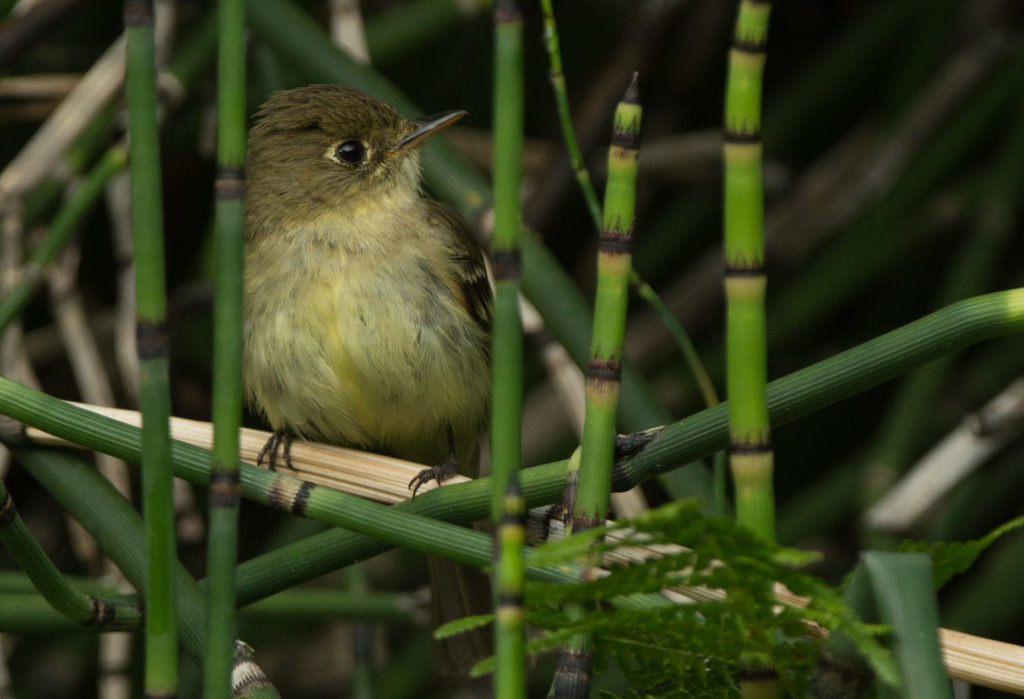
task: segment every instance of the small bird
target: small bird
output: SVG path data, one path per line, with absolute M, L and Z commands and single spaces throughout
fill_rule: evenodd
M 465 220 L 449 207 L 426 196 L 421 189 L 419 149 L 426 139 L 466 115 L 464 111 L 450 111 L 410 121 L 386 104 L 360 91 L 335 85 L 312 85 L 276 93 L 263 105 L 249 135 L 246 200 L 244 382 L 248 402 L 263 413 L 276 433 L 264 449 L 272 467 L 280 446 L 287 464 L 290 436 L 371 450 L 430 465 L 409 484 L 413 490 L 435 477 L 439 481 L 477 462 L 478 439 L 489 406 L 491 292 L 480 250 Z

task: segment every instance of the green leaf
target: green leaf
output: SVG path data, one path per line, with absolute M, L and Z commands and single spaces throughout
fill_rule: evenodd
M 478 615 L 463 617 L 446 623 L 439 627 L 434 632 L 434 638 L 440 640 L 462 633 L 469 631 L 492 622 L 494 618 L 493 614 Z
M 960 542 L 934 542 L 907 540 L 900 547 L 900 552 L 925 552 L 931 556 L 933 563 L 933 578 L 936 589 L 940 588 L 953 576 L 968 569 L 982 553 L 1003 535 L 1024 525 L 1024 515 L 1001 525 L 983 537 L 975 540 Z

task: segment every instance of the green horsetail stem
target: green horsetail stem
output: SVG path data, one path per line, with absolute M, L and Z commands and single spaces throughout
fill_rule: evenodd
M 770 3 L 751 0 L 742 0 L 739 5 L 734 38 L 730 53 L 725 109 L 724 160 L 725 169 L 724 218 L 727 389 L 730 423 L 730 464 L 734 480 L 737 520 L 769 539 L 774 539 L 774 502 L 772 488 L 773 460 L 765 395 L 766 373 L 765 286 L 763 226 L 762 149 L 760 133 L 761 91 Z
M 135 625 L 140 623 L 142 616 L 139 606 L 111 601 L 78 591 L 64 578 L 41 546 L 32 535 L 18 513 L 12 498 L 4 483 L 0 480 L 0 539 L 39 592 L 51 607 L 78 625 L 96 627 L 114 627 Z
M 757 0 L 740 0 L 729 59 L 725 109 L 724 148 L 724 234 L 726 318 L 726 360 L 730 434 L 729 461 L 734 481 L 737 521 L 772 541 L 775 537 L 774 495 L 772 486 L 773 458 L 766 395 L 766 343 L 763 187 L 762 183 L 761 96 L 770 3 Z M 742 665 L 739 688 L 743 697 L 781 697 L 782 689 L 775 668 Z M 748 633 L 761 635 L 767 630 L 753 626 Z
M 243 326 L 242 313 L 246 124 L 245 101 L 245 0 L 219 0 L 217 8 L 218 23 L 217 172 L 215 187 L 215 276 L 212 413 L 214 433 L 209 490 L 209 533 L 207 543 L 207 585 L 206 609 L 207 651 L 204 656 L 204 695 L 207 699 L 228 698 L 231 694 L 231 677 L 235 662 L 235 583 L 238 543 L 238 516 L 241 497 L 238 468 L 239 430 L 241 425 L 242 337 Z
M 616 428 L 631 261 L 631 244 L 634 225 L 636 169 L 642 109 L 639 104 L 638 77 L 635 73 L 616 110 L 608 159 L 608 177 L 597 265 L 598 276 L 590 359 L 587 367 L 585 419 L 575 494 L 570 479 L 566 489 L 567 531 L 580 531 L 601 525 L 606 519 L 611 486 Z M 561 650 L 549 696 L 559 698 L 589 696 L 592 673 L 592 641 L 588 634 L 575 634 Z M 570 603 L 563 610 L 571 619 L 580 619 L 586 612 L 580 603 Z
M 585 419 L 578 490 L 572 520 L 575 529 L 595 527 L 606 519 L 611 485 L 611 474 L 622 362 L 635 204 L 635 186 L 641 115 L 638 88 L 638 76 L 634 74 L 623 98 L 617 107 L 608 159 L 608 182 L 606 188 L 603 223 L 597 266 L 598 276 L 590 360 L 587 366 Z
M 494 631 L 496 666 L 493 696 L 503 699 L 518 699 L 526 696 L 523 594 L 524 577 L 522 516 L 525 510 L 518 485 L 518 472 L 521 467 L 523 381 L 522 330 L 518 309 L 521 272 L 520 259 L 521 219 L 519 197 L 523 140 L 523 21 L 515 0 L 499 0 L 494 7 L 495 37 L 494 118 L 494 199 L 493 266 L 495 281 L 495 303 L 492 344 L 493 370 L 493 395 L 491 429 L 492 474 L 491 495 L 491 516 L 495 524 Z
M 159 139 L 157 120 L 156 77 L 152 0 L 124 0 L 124 20 L 127 37 L 126 92 L 127 96 L 132 209 L 131 213 L 135 252 L 137 337 L 140 378 L 140 407 L 143 417 L 142 440 L 142 487 L 148 562 L 144 597 L 146 605 L 145 636 L 145 685 L 148 696 L 173 696 L 177 686 L 177 627 L 174 613 L 176 593 L 174 582 L 176 555 L 173 501 L 173 474 L 170 453 L 169 419 L 170 413 L 166 306 Z
M 541 0 L 544 22 L 544 38 L 550 66 L 549 75 L 563 136 L 571 167 L 597 231 L 601 231 L 604 227 L 601 207 L 577 141 L 572 121 L 565 77 L 562 71 L 562 61 L 556 21 L 551 0 Z M 630 270 L 630 282 L 636 289 L 639 297 L 648 303 L 676 341 L 699 387 L 708 408 L 719 402 L 712 383 L 687 333 L 657 293 L 639 274 L 634 268 Z

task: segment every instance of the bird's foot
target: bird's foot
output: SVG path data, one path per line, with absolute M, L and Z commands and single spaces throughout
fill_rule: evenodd
M 409 487 L 412 491 L 412 497 L 414 497 L 421 486 L 433 480 L 437 481 L 439 486 L 444 481 L 458 474 L 458 462 L 454 453 L 450 453 L 443 463 L 422 470 L 409 482 Z
M 279 449 L 281 450 L 284 464 L 291 470 L 295 470 L 290 458 L 291 436 L 285 427 L 275 431 L 267 441 L 260 451 L 257 458 L 257 466 L 261 465 L 266 456 L 268 459 L 268 468 L 272 471 L 276 471 L 276 462 Z

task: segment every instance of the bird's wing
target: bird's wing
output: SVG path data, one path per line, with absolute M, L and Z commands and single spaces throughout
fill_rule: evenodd
M 492 308 L 492 291 L 488 280 L 481 250 L 473 235 L 468 223 L 454 210 L 448 206 L 436 201 L 428 200 L 428 216 L 435 221 L 438 228 L 450 232 L 453 245 L 452 259 L 455 264 L 455 282 L 461 294 L 462 304 L 472 319 L 485 331 L 489 331 Z

